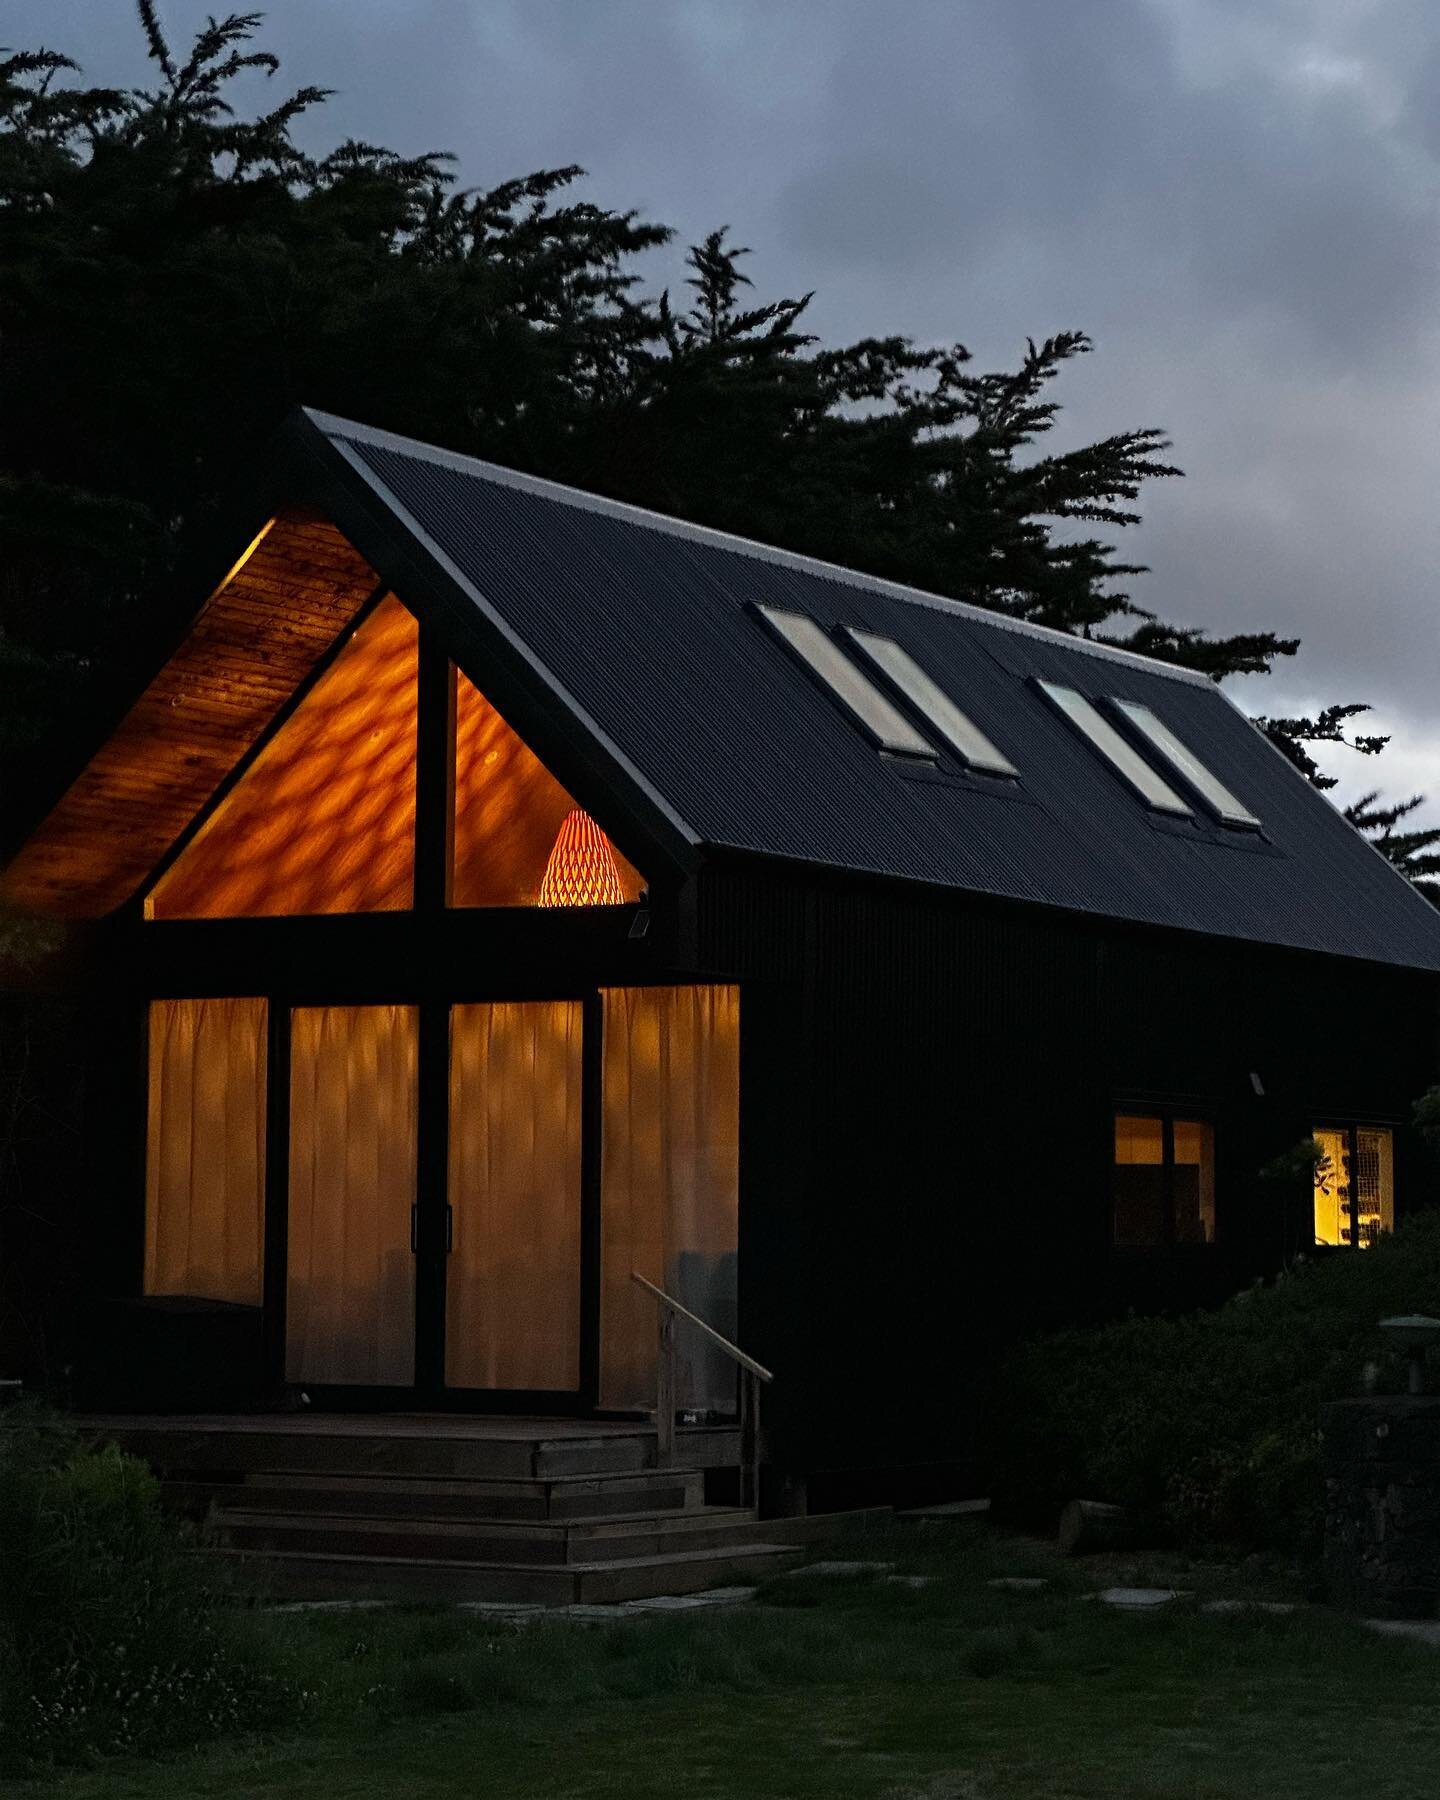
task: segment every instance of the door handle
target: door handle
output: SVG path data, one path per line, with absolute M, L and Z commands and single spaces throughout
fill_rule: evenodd
M 418 1205 L 412 1204 L 410 1211 L 410 1247 L 412 1255 L 418 1254 L 419 1242 L 419 1212 Z
M 446 1254 L 453 1253 L 454 1241 L 454 1211 L 453 1206 L 447 1204 L 445 1211 L 446 1227 L 445 1242 Z

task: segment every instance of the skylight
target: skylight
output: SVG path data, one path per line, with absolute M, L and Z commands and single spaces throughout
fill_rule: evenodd
M 1193 816 L 1189 806 L 1130 745 L 1085 697 L 1070 688 L 1041 680 L 1036 684 L 1050 701 L 1091 743 L 1153 809 L 1175 815 Z
M 934 760 L 937 751 L 855 665 L 812 618 L 761 605 L 757 609 L 766 622 L 846 706 L 881 749 L 896 755 Z
M 1260 821 L 1174 734 L 1155 713 L 1143 704 L 1116 699 L 1110 703 L 1167 761 L 1226 824 L 1259 828 Z
M 891 639 L 854 627 L 846 627 L 848 636 L 900 691 L 919 710 L 971 768 L 998 775 L 1017 776 L 1019 771 L 951 700 L 949 696 L 902 647 Z

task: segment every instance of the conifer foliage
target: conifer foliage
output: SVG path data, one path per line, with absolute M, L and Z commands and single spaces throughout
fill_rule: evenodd
M 247 116 L 235 96 L 279 71 L 252 12 L 210 21 L 183 57 L 171 47 L 152 0 L 137 0 L 155 85 L 134 90 L 86 86 L 76 61 L 48 48 L 0 57 L 0 753 L 41 756 L 106 672 L 155 635 L 162 578 L 290 408 L 301 402 L 684 517 L 1223 676 L 1264 671 L 1298 645 L 1265 630 L 1219 638 L 1159 619 L 1130 590 L 1143 567 L 1119 559 L 1112 538 L 1133 522 L 1142 484 L 1179 475 L 1160 430 L 1130 429 L 1068 452 L 1046 452 L 1056 375 L 1092 348 L 1079 331 L 1028 342 L 1014 370 L 978 372 L 963 344 L 925 348 L 899 335 L 827 347 L 805 329 L 810 296 L 756 300 L 740 247 L 720 228 L 691 249 L 685 298 L 649 291 L 643 259 L 671 236 L 666 227 L 574 197 L 579 168 L 545 169 L 485 190 L 461 188 L 449 155 L 405 156 L 353 139 L 315 156 L 296 142 L 295 125 L 328 97 L 309 86 Z M 1316 719 L 1262 722 L 1300 768 L 1318 777 L 1308 743 L 1343 740 L 1370 754 L 1384 743 L 1346 729 L 1363 707 L 1333 707 Z M 1385 809 L 1371 796 L 1353 815 L 1410 874 L 1431 873 L 1434 833 L 1394 832 L 1413 806 Z

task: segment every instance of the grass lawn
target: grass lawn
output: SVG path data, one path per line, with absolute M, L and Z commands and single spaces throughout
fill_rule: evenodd
M 559 1621 L 517 1625 L 432 1609 L 266 1616 L 261 1627 L 310 1696 L 305 1727 L 281 1738 L 212 1747 L 166 1763 L 115 1762 L 12 1786 L 22 1800 L 486 1800 L 788 1796 L 800 1800 L 1111 1800 L 1253 1800 L 1417 1800 L 1440 1789 L 1440 1651 L 1377 1636 L 1317 1608 L 1290 1616 L 1201 1614 L 1200 1599 L 1262 1589 L 1260 1578 L 1168 1557 L 1061 1564 L 1041 1547 L 947 1525 L 903 1525 L 815 1551 L 816 1557 L 882 1559 L 931 1581 L 916 1588 L 873 1574 L 779 1578 L 748 1608 L 593 1625 Z M 1195 1590 L 1198 1599 L 1149 1616 L 1120 1614 L 1079 1596 L 1098 1585 L 1153 1582 Z M 1041 1592 L 994 1590 L 993 1575 L 1047 1575 Z M 1284 1596 L 1280 1577 L 1262 1591 Z

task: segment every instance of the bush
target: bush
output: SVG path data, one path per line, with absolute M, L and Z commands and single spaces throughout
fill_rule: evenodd
M 158 1485 L 144 1464 L 113 1449 L 87 1449 L 54 1416 L 27 1406 L 0 1415 L 0 1743 L 8 1760 L 73 1759 L 95 1753 L 164 1750 L 279 1721 L 294 1714 L 300 1695 L 274 1668 L 240 1610 L 228 1604 L 212 1564 L 195 1552 L 189 1533 L 160 1510 Z
M 1130 1505 L 1180 1542 L 1310 1550 L 1317 1547 L 1321 1504 L 1318 1409 L 1322 1402 L 1358 1392 L 1364 1366 L 1373 1362 L 1381 1389 L 1403 1388 L 1405 1367 L 1376 1331 L 1379 1319 L 1399 1313 L 1440 1313 L 1440 1213 L 1420 1216 L 1362 1255 L 1338 1255 L 1290 1269 L 1270 1287 L 1249 1289 L 1215 1312 L 1179 1318 L 1130 1318 L 1096 1329 L 1059 1334 L 1020 1346 L 1002 1362 L 987 1403 L 986 1434 L 994 1503 L 1003 1514 L 1034 1524 L 1050 1523 L 1066 1501 L 1079 1496 Z

